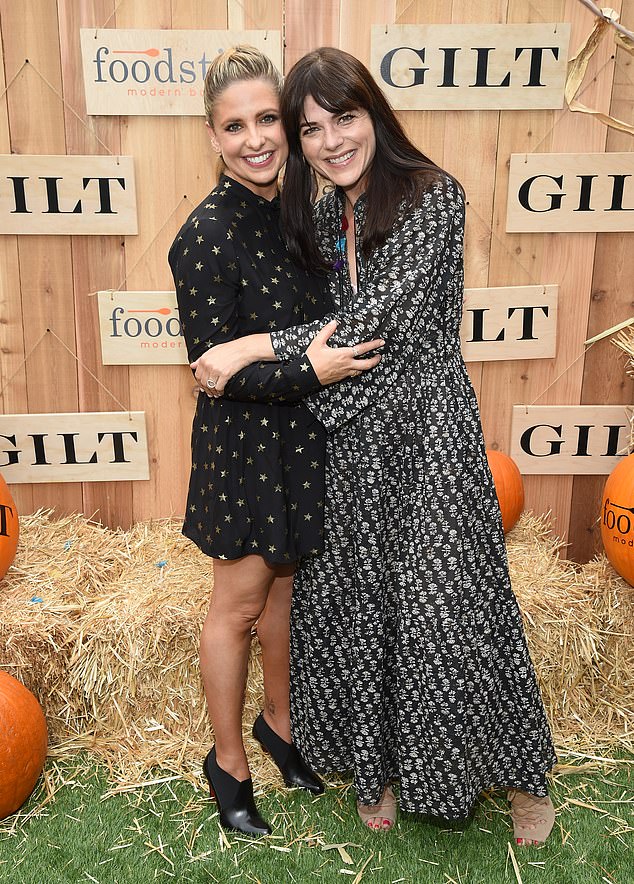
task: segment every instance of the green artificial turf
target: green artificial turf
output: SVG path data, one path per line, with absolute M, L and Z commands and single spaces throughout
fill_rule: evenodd
M 520 848 L 514 845 L 503 795 L 481 799 L 470 822 L 450 826 L 413 815 L 402 815 L 395 830 L 389 834 L 366 832 L 356 820 L 352 788 L 342 783 L 317 799 L 300 792 L 276 792 L 258 798 L 258 806 L 274 828 L 274 836 L 259 841 L 220 832 L 215 804 L 186 782 L 175 780 L 112 796 L 104 770 L 87 755 L 59 763 L 48 763 L 46 777 L 20 813 L 0 823 L 0 880 L 18 884 L 56 884 L 60 882 L 98 882 L 102 884 L 147 884 L 151 882 L 259 882 L 265 884 L 318 881 L 357 884 L 428 884 L 492 884 L 521 881 L 525 884 L 634 884 L 634 760 L 605 765 L 587 765 L 575 774 L 558 774 L 551 792 L 558 814 L 555 830 L 543 848 Z

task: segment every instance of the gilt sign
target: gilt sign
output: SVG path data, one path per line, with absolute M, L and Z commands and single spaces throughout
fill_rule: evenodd
M 92 234 L 137 234 L 137 217 L 133 157 L 93 156 L 49 156 L 12 154 L 0 156 L 0 234 Z
M 566 24 L 525 24 L 385 25 L 372 27 L 371 71 L 395 109 L 505 109 L 560 108 L 563 104 L 570 25 Z
M 634 152 L 609 152 L 594 154 L 515 154 L 511 156 L 510 166 L 506 230 L 510 232 L 551 232 L 634 231 Z
M 138 480 L 149 478 L 149 465 L 144 412 L 100 412 L 96 413 L 18 414 L 0 416 L 0 468 L 7 483 L 80 482 Z
M 626 452 L 630 428 L 628 406 L 575 405 L 553 406 L 528 406 L 518 405 L 513 407 L 511 438 L 511 455 L 523 474 L 581 474 L 586 475 L 609 474 Z

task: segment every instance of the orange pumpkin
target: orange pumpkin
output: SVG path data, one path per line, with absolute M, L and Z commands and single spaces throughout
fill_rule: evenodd
M 494 482 L 502 517 L 504 533 L 508 533 L 516 524 L 524 508 L 524 492 L 522 476 L 515 462 L 507 455 L 500 451 L 494 450 L 486 450 L 487 458 Z
M 17 811 L 30 795 L 42 771 L 47 753 L 48 738 L 46 723 L 43 712 L 35 696 L 23 685 L 7 673 L 0 670 L 0 820 Z
M 634 454 L 630 454 L 618 463 L 609 476 L 604 487 L 601 511 L 601 536 L 606 555 L 617 572 L 629 583 L 634 586 Z
M 19 529 L 17 510 L 11 494 L 4 479 L 0 473 L 0 580 L 4 577 L 14 559 L 17 548 Z

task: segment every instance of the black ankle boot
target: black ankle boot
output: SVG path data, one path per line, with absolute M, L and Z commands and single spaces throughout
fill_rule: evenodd
M 215 745 L 204 759 L 203 770 L 209 784 L 211 797 L 216 799 L 219 810 L 220 821 L 223 827 L 235 830 L 247 834 L 259 836 L 271 834 L 271 828 L 260 816 L 254 801 L 252 782 L 251 778 L 239 781 L 220 768 L 216 760 Z
M 288 743 L 279 737 L 270 727 L 264 719 L 263 713 L 260 713 L 253 726 L 253 736 L 270 755 L 280 771 L 286 785 L 290 787 L 296 786 L 307 790 L 317 795 L 324 793 L 324 785 L 317 775 L 312 771 L 304 761 L 293 743 Z

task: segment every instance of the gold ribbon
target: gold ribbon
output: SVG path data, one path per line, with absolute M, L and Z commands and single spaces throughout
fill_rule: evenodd
M 605 34 L 620 17 L 614 9 L 608 7 L 600 10 L 604 17 L 597 19 L 593 29 L 574 57 L 569 59 L 564 93 L 566 102 L 571 111 L 584 113 L 596 117 L 599 121 L 612 128 L 634 135 L 634 125 L 588 107 L 575 98 L 584 80 L 589 62 L 596 51 Z M 634 41 L 624 33 L 616 32 L 615 41 L 627 52 L 634 54 Z

